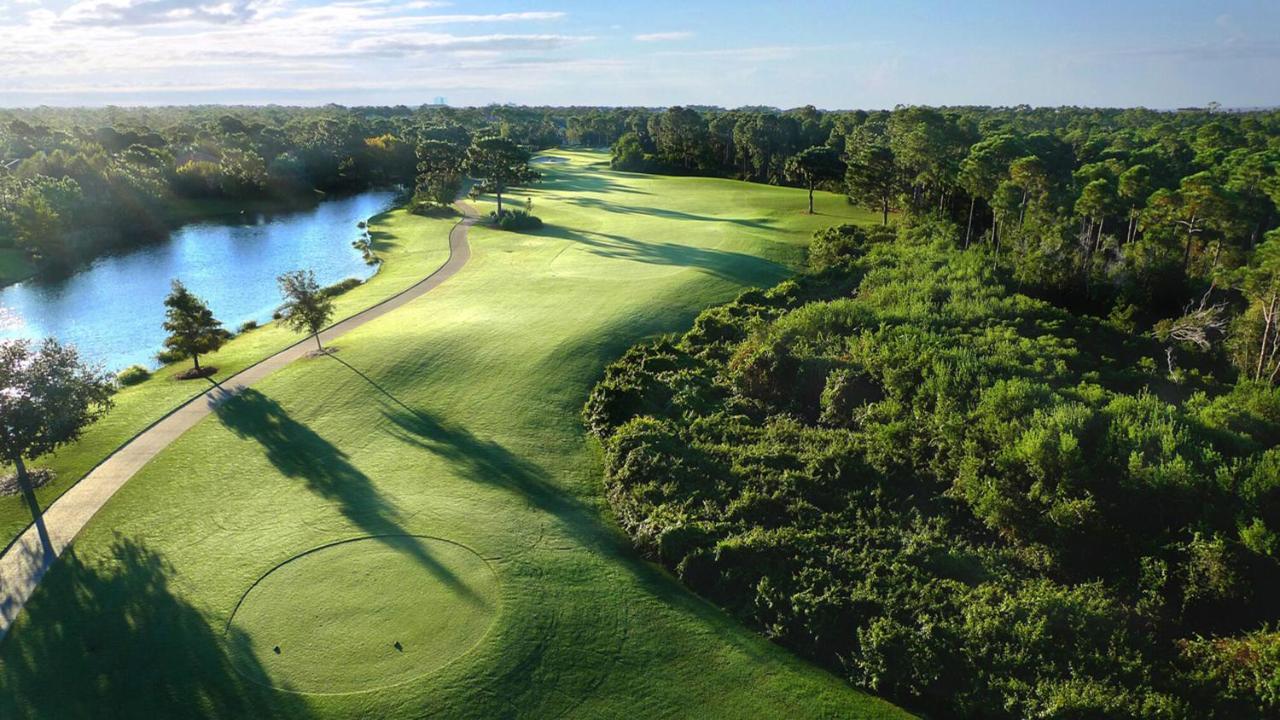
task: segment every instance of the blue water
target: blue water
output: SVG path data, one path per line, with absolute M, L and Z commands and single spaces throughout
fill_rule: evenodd
M 115 370 L 135 363 L 154 368 L 157 364 L 154 357 L 163 344 L 164 297 L 169 293 L 171 279 L 178 278 L 207 302 L 217 318 L 232 332 L 247 320 L 266 321 L 281 302 L 275 278 L 286 270 L 313 269 L 320 283 L 326 285 L 350 277 L 368 278 L 375 271 L 350 244 L 364 233 L 356 224 L 391 207 L 396 195 L 389 191 L 372 191 L 349 197 L 327 200 L 308 210 L 276 214 L 240 216 L 230 220 L 190 224 L 173 231 L 166 240 L 130 251 L 98 258 L 88 267 L 68 277 L 54 280 L 33 280 L 0 289 L 0 339 L 53 337 L 77 346 L 85 357 Z

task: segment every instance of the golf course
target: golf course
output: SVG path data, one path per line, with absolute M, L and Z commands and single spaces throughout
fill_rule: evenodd
M 639 339 L 686 328 L 699 311 L 750 287 L 774 284 L 797 269 L 812 232 L 838 223 L 876 221 L 836 194 L 818 193 L 815 215 L 807 215 L 805 191 L 724 180 L 613 172 L 604 153 L 557 151 L 537 166 L 544 179 L 503 199 L 531 205 L 547 225 L 534 232 L 505 232 L 481 224 L 470 227 L 467 264 L 435 289 L 330 341 L 329 354 L 302 357 L 216 405 L 210 414 L 158 453 L 105 504 L 46 575 L 0 645 L 0 718 L 127 717 L 907 717 L 904 713 L 779 648 L 680 586 L 668 573 L 640 558 L 613 522 L 602 496 L 600 450 L 583 430 L 579 411 L 603 368 Z M 341 318 L 407 288 L 445 261 L 453 219 L 425 218 L 396 209 L 370 223 L 386 264 L 371 282 L 339 298 Z M 165 410 L 199 390 L 160 375 L 124 397 L 82 440 L 52 458 L 62 485 L 42 489 L 46 502 Z M 208 360 L 224 377 L 295 340 L 275 323 L 237 338 Z M 0 515 L 9 538 L 21 530 L 23 506 L 14 501 Z M 495 198 L 482 195 L 475 206 L 487 213 Z

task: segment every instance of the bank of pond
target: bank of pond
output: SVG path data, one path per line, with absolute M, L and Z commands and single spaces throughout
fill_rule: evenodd
M 328 285 L 347 279 L 365 280 L 375 272 L 365 221 L 391 207 L 399 195 L 386 189 L 323 200 L 308 209 L 237 214 L 181 226 L 159 242 L 97 258 L 88 266 L 64 277 L 32 279 L 0 289 L 0 339 L 52 337 L 77 346 L 85 357 L 114 371 L 134 364 L 154 368 L 163 343 L 164 299 L 176 278 L 207 302 L 228 330 L 269 320 L 280 301 L 276 279 L 281 273 L 300 267 L 313 269 L 319 282 Z

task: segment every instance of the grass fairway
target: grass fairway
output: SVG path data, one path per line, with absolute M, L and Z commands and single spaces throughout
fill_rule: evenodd
M 295 363 L 229 403 L 172 445 L 117 494 L 48 576 L 0 647 L 0 718 L 80 717 L 110 708 L 127 717 L 905 717 L 898 709 L 860 693 L 756 636 L 636 556 L 609 519 L 600 492 L 600 460 L 578 421 L 579 408 L 604 365 L 641 336 L 684 328 L 700 308 L 785 276 L 812 231 L 840 221 L 868 219 L 834 195 L 819 196 L 819 217 L 804 216 L 804 192 L 717 180 L 609 173 L 599 153 L 561 153 L 570 163 L 541 166 L 548 181 L 526 194 L 549 227 L 532 235 L 472 229 L 470 264 L 434 292 L 343 337 L 334 355 Z

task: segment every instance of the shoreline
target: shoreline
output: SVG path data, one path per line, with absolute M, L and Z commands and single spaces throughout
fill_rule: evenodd
M 264 215 L 268 216 L 281 215 L 313 209 L 326 200 L 339 199 L 382 189 L 379 185 L 341 193 L 312 190 L 300 194 L 241 200 L 218 198 L 202 200 L 182 198 L 174 201 L 165 217 L 155 219 L 155 229 L 140 234 L 140 239 L 129 242 L 107 242 L 80 256 L 74 265 L 62 269 L 55 266 L 34 264 L 25 254 L 14 260 L 29 265 L 30 271 L 20 277 L 0 275 L 0 290 L 29 281 L 56 281 L 66 279 L 89 268 L 98 259 L 118 254 L 124 254 L 171 240 L 174 233 L 189 225 L 230 220 L 244 216 Z M 399 195 L 390 209 L 394 210 L 405 205 L 403 187 L 394 185 L 384 188 Z M 99 234 L 109 234 L 109 229 L 99 229 Z M 5 249 L 17 255 L 16 248 Z

